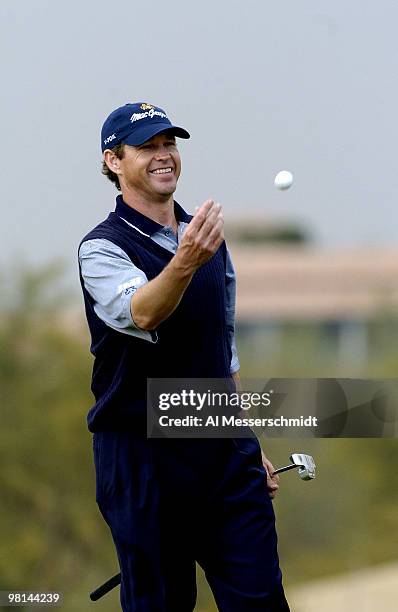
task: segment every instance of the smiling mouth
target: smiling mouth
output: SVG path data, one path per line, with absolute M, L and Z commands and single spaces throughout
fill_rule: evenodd
M 173 168 L 169 167 L 163 167 L 165 168 L 160 168 L 150 171 L 151 174 L 157 175 L 164 174 L 168 174 L 173 172 Z

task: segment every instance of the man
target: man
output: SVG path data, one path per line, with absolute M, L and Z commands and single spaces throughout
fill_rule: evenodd
M 271 463 L 263 457 L 257 439 L 212 440 L 155 440 L 146 438 L 146 378 L 219 378 L 239 381 L 239 367 L 234 338 L 235 277 L 223 234 L 222 206 L 209 198 L 191 217 L 173 198 L 182 166 L 175 138 L 190 138 L 187 131 L 171 124 L 164 110 L 147 103 L 133 103 L 116 109 L 105 121 L 101 135 L 103 171 L 120 191 L 115 211 L 84 238 L 79 249 L 80 274 L 88 322 L 92 338 L 91 350 L 95 357 L 92 386 L 96 401 L 87 418 L 93 437 L 98 505 L 110 528 L 115 544 L 121 570 L 121 605 L 124 612 L 186 612 L 194 610 L 196 598 L 195 561 L 202 565 L 219 609 L 224 612 L 289 611 L 283 592 L 278 558 L 272 499 L 279 486 Z

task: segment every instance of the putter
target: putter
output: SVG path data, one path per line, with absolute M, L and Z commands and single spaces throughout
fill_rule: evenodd
M 271 475 L 282 473 L 297 468 L 299 475 L 302 480 L 311 480 L 315 478 L 316 466 L 314 459 L 311 455 L 300 453 L 296 453 L 289 456 L 292 463 L 287 466 L 278 469 Z M 107 593 L 120 584 L 121 580 L 121 574 L 118 573 L 101 585 L 90 594 L 90 598 L 92 601 L 96 601 L 102 597 Z
M 272 475 L 280 473 L 291 470 L 291 469 L 298 468 L 299 477 L 303 480 L 313 480 L 316 476 L 316 465 L 314 460 L 312 456 L 310 455 L 299 453 L 295 453 L 290 456 L 291 464 L 287 466 L 277 469 Z

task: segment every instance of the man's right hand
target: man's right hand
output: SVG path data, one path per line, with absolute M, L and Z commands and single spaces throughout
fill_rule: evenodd
M 224 239 L 223 230 L 223 218 L 220 205 L 209 199 L 197 210 L 194 217 L 186 228 L 176 253 L 169 263 L 160 274 L 138 289 L 131 298 L 131 314 L 136 325 L 142 330 L 153 330 L 173 313 L 179 303 L 196 270 L 214 255 Z
M 209 199 L 201 207 L 197 209 L 195 214 L 184 233 L 177 251 L 175 257 L 179 264 L 189 270 L 194 272 L 214 255 L 224 240 L 224 235 L 223 230 L 224 222 L 221 205 Z

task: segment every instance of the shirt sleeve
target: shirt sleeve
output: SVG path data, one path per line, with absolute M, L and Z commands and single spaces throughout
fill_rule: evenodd
M 226 311 L 227 325 L 228 335 L 232 353 L 230 371 L 232 375 L 240 369 L 240 365 L 237 353 L 235 334 L 235 316 L 236 294 L 236 277 L 231 258 L 229 253 L 227 250 L 226 267 L 226 296 L 227 300 Z
M 84 286 L 94 301 L 94 310 L 98 317 L 110 327 L 122 333 L 133 336 L 153 342 L 157 341 L 156 331 L 151 332 L 138 328 L 135 324 L 131 313 L 130 304 L 132 296 L 138 288 L 148 282 L 148 278 L 143 271 L 134 265 L 128 256 L 120 247 L 105 239 L 95 239 L 84 242 L 79 249 L 79 259 Z

